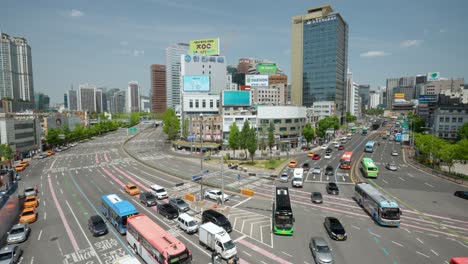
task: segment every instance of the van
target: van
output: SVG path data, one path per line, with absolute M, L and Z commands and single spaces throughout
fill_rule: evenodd
M 186 213 L 182 213 L 184 214 L 180 214 L 177 220 L 177 221 L 179 228 L 183 230 L 188 234 L 196 233 L 198 230 L 198 224 L 195 218 L 194 218 Z
M 292 187 L 303 187 L 303 171 L 305 171 L 301 168 L 296 168 L 293 173 L 293 177 L 291 181 Z
M 158 185 L 154 184 L 150 186 L 151 191 L 155 197 L 156 196 L 159 200 L 160 199 L 168 198 L 168 195 L 166 190 L 162 187 Z

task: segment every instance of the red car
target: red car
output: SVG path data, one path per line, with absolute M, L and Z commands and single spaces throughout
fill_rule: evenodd
M 318 160 L 322 157 L 318 154 L 315 154 L 312 156 L 312 160 Z
M 338 150 L 344 150 L 344 145 L 339 145 Z

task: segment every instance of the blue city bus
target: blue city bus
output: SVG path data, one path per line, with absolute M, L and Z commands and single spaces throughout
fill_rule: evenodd
M 368 141 L 365 146 L 365 152 L 367 152 L 372 153 L 374 150 L 375 146 L 375 142 L 373 141 Z
M 121 199 L 118 195 L 114 194 L 108 194 L 101 197 L 101 212 L 118 231 L 122 235 L 126 234 L 127 217 L 138 214 L 138 212 L 133 204 L 126 200 Z
M 401 142 L 402 140 L 402 133 L 396 133 L 395 136 L 395 142 Z
M 383 226 L 400 226 L 400 221 L 401 211 L 397 202 L 383 194 L 373 186 L 371 184 L 364 182 L 360 182 L 355 185 L 355 198 L 359 205 L 379 224 Z

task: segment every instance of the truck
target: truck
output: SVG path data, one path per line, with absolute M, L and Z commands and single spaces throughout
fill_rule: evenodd
M 222 228 L 213 223 L 209 222 L 204 224 L 199 227 L 199 242 L 201 245 L 218 254 L 221 255 L 222 258 L 227 260 L 236 257 L 237 253 L 236 247 L 234 243 L 227 232 Z
M 296 168 L 295 170 L 294 168 L 293 176 L 291 181 L 292 187 L 302 187 L 303 185 L 303 175 L 304 169 L 302 168 Z

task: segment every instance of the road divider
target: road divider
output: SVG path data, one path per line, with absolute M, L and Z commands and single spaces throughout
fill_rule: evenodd
M 241 194 L 244 195 L 249 196 L 253 196 L 254 194 L 254 190 L 251 189 L 241 188 Z

